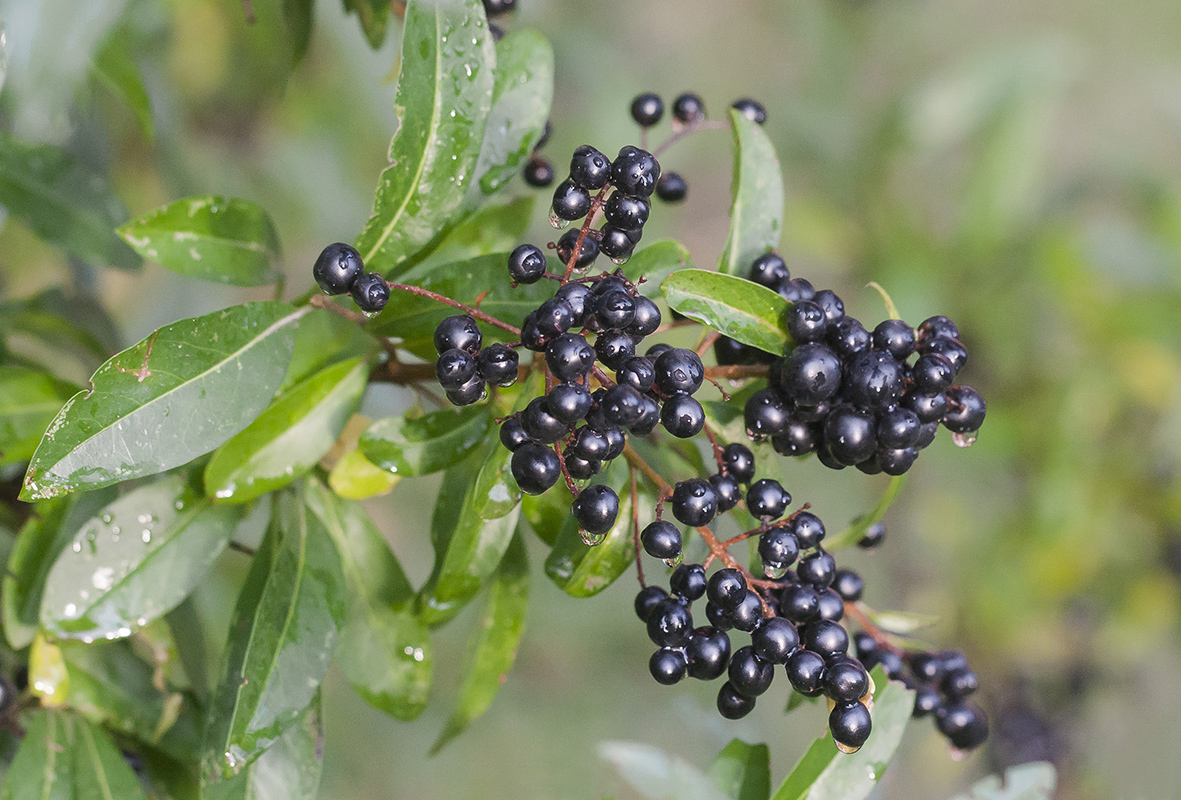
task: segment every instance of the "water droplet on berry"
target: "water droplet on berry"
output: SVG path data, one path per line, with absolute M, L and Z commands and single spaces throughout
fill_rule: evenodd
M 372 319 L 378 316 L 380 312 L 376 311 L 365 311 L 361 313 L 368 319 Z
M 550 223 L 553 228 L 561 230 L 567 228 L 571 223 L 571 221 L 562 219 L 551 211 L 549 218 Z
M 606 538 L 606 534 L 592 534 L 585 530 L 580 528 L 579 533 L 583 543 L 590 547 L 598 545 Z
M 975 431 L 966 433 L 952 433 L 952 440 L 957 447 L 963 448 L 967 448 L 973 445 L 977 440 L 978 436 L 978 432 Z
M 616 257 L 612 257 L 610 260 L 616 265 L 620 266 L 627 263 L 630 259 L 631 255 L 629 253 L 628 255 Z
M 788 572 L 788 568 L 783 566 L 775 566 L 765 562 L 762 567 L 764 575 L 769 579 L 773 580 L 777 580 L 783 577 Z
M 683 560 L 683 554 L 678 554 L 675 558 L 667 559 L 663 559 L 664 562 L 668 567 L 673 568 L 679 567 Z

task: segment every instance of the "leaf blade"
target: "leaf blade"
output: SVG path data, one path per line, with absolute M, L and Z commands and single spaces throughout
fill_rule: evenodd
M 673 272 L 661 283 L 661 288 L 671 308 L 714 328 L 730 338 L 772 354 L 781 355 L 790 340 L 784 320 L 789 303 L 775 292 L 751 281 L 736 276 L 702 270 L 691 269 Z
M 733 139 L 734 163 L 732 184 L 731 222 L 726 243 L 718 263 L 719 272 L 735 275 L 745 274 L 755 258 L 778 245 L 781 232 L 784 206 L 784 192 L 780 164 L 773 146 L 761 126 L 735 110 L 730 110 Z
M 733 800 L 768 800 L 771 791 L 770 786 L 771 777 L 769 759 L 769 748 L 764 744 L 750 745 L 739 739 L 733 739 L 717 756 L 707 772 L 708 777 Z
M 75 787 L 74 800 L 146 800 L 146 796 L 137 777 L 105 731 L 84 720 L 74 720 L 73 768 Z
M 869 512 L 857 516 L 846 528 L 836 535 L 828 538 L 825 545 L 826 549 L 831 550 L 854 545 L 862 538 L 869 527 L 881 521 L 885 514 L 900 494 L 906 478 L 906 474 L 892 477 L 874 507 Z
M 23 462 L 31 457 L 46 428 L 73 392 L 65 383 L 37 370 L 0 364 L 0 465 Z
M 73 770 L 69 752 L 73 731 L 73 720 L 60 711 L 48 709 L 31 711 L 25 718 L 26 734 L 5 776 L 0 792 L 1 800 L 73 800 Z
M 370 462 L 390 472 L 406 476 L 422 475 L 441 470 L 461 461 L 483 443 L 495 425 L 488 406 L 479 404 L 455 411 L 446 409 L 415 418 L 408 418 L 404 415 L 389 417 L 376 421 L 360 436 L 360 450 Z

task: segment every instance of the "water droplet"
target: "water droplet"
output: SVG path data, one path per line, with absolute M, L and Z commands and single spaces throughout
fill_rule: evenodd
M 872 765 L 868 765 L 867 770 L 868 776 L 871 781 L 876 781 L 878 778 L 877 773 L 875 769 Z
M 372 319 L 378 316 L 380 312 L 376 311 L 366 311 L 361 313 L 368 319 Z
M 77 607 L 74 603 L 70 603 L 65 606 L 63 611 L 64 615 L 68 618 L 74 618 L 77 614 Z
M 765 576 L 773 581 L 783 577 L 788 572 L 788 568 L 783 566 L 775 566 L 764 561 L 762 568 Z
M 549 218 L 550 223 L 553 228 L 561 230 L 570 226 L 571 221 L 562 219 L 551 211 Z
M 80 541 L 75 541 L 72 546 L 72 550 L 76 553 L 81 552 L 82 547 Z
M 138 516 L 138 522 L 141 524 L 145 524 L 149 522 L 151 518 L 149 514 L 142 514 Z
M 682 563 L 683 559 L 683 553 L 678 555 L 674 558 L 668 559 L 663 559 L 664 563 L 671 568 L 676 568 Z
M 218 498 L 225 499 L 231 497 L 234 493 L 236 487 L 232 485 L 228 487 L 219 490 L 214 494 Z
M 977 441 L 978 435 L 978 431 L 963 433 L 952 433 L 952 440 L 956 446 L 963 448 L 967 448 L 971 446 Z
M 152 536 L 151 531 L 147 529 L 143 529 L 141 537 L 143 542 L 146 544 L 151 542 Z
M 106 591 L 110 589 L 113 583 L 113 569 L 110 567 L 101 567 L 93 573 L 91 581 L 94 588 L 100 591 Z
M 625 264 L 630 260 L 631 254 L 629 253 L 626 255 L 615 257 L 610 258 L 611 262 L 617 265 L 621 265 Z
M 583 543 L 590 547 L 598 545 L 606 538 L 606 534 L 592 534 L 587 531 L 580 528 L 579 533 Z
M 175 504 L 175 509 L 179 511 L 184 509 L 185 505 L 183 501 L 178 500 Z
M 109 513 L 103 515 L 101 519 L 104 524 L 110 524 L 113 520 L 113 516 Z

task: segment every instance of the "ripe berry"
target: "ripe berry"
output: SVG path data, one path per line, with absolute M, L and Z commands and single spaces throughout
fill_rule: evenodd
M 841 464 L 849 466 L 862 462 L 873 454 L 876 444 L 873 416 L 866 412 L 846 407 L 832 410 L 826 419 L 823 427 L 825 442 L 831 455 Z
M 555 178 L 555 171 L 553 165 L 547 160 L 534 154 L 522 169 L 522 177 L 528 185 L 537 188 L 547 188 L 552 185 Z
M 650 213 L 650 204 L 642 198 L 629 196 L 617 191 L 608 200 L 604 207 L 604 216 L 610 224 L 622 230 L 631 230 L 642 227 L 646 222 Z
M 838 622 L 844 617 L 844 602 L 839 594 L 831 588 L 827 588 L 818 591 L 818 601 L 817 618 L 833 622 Z
M 381 311 L 389 301 L 389 287 L 381 276 L 374 273 L 363 273 L 354 280 L 348 292 L 361 311 L 370 314 L 375 314 Z
M 573 480 L 587 480 L 602 471 L 602 462 L 583 459 L 574 454 L 568 446 L 563 453 L 563 457 L 567 471 Z
M 664 402 L 660 412 L 660 422 L 670 434 L 676 437 L 686 439 L 695 436 L 702 430 L 705 420 L 704 410 L 699 402 L 691 396 L 686 394 L 679 394 L 671 397 Z
M 842 383 L 842 363 L 834 352 L 824 345 L 816 343 L 808 343 L 795 348 L 789 358 L 784 362 L 779 374 L 780 388 L 798 404 L 815 405 L 834 396 Z
M 603 416 L 610 424 L 626 428 L 630 428 L 641 420 L 645 404 L 643 395 L 629 386 L 616 385 L 607 389 L 600 406 Z
M 516 351 L 502 343 L 495 343 L 480 351 L 477 361 L 479 372 L 482 378 L 490 384 L 505 387 L 513 385 L 517 379 L 519 364 L 519 357 Z
M 591 305 L 588 301 L 591 296 L 591 289 L 582 283 L 570 282 L 560 287 L 555 294 L 555 298 L 563 300 L 573 311 L 575 318 L 574 327 L 582 327 L 586 322 L 592 310 Z
M 513 454 L 511 461 L 511 471 L 521 490 L 526 493 L 535 495 L 542 494 L 554 485 L 560 476 L 560 464 L 556 453 L 550 448 L 534 442 L 530 442 L 520 446 Z
M 752 646 L 756 654 L 762 659 L 771 664 L 784 664 L 799 645 L 799 637 L 794 625 L 787 620 L 780 617 L 772 617 L 763 620 L 751 635 Z
M 791 496 L 783 488 L 778 481 L 771 479 L 762 479 L 753 483 L 747 492 L 746 499 L 748 511 L 757 518 L 765 520 L 778 518 L 782 515 L 791 501 Z
M 727 719 L 736 720 L 748 715 L 755 708 L 755 698 L 741 695 L 731 683 L 727 682 L 720 688 L 717 699 L 717 707 L 720 714 Z
M 741 483 L 749 483 L 755 475 L 755 464 L 753 454 L 749 448 L 739 443 L 732 443 L 723 448 L 722 459 L 728 473 Z
M 717 509 L 717 493 L 707 480 L 696 478 L 679 482 L 675 485 L 672 500 L 672 509 L 674 517 L 684 525 L 695 527 L 707 525 L 712 521 Z
M 704 120 L 706 116 L 703 100 L 696 94 L 687 92 L 676 97 L 672 106 L 673 117 L 682 124 L 692 124 Z
M 620 330 L 606 330 L 598 335 L 594 347 L 598 360 L 609 369 L 618 369 L 635 355 L 635 342 L 629 334 Z
M 722 610 L 729 610 L 734 608 L 743 601 L 747 591 L 747 583 L 741 572 L 735 569 L 725 568 L 717 571 L 710 577 L 707 587 L 707 596 L 710 602 Z
M 581 427 L 576 430 L 572 450 L 578 457 L 588 460 L 601 460 L 606 459 L 610 446 L 606 435 L 587 427 Z
M 807 511 L 803 511 L 795 515 L 792 521 L 791 529 L 797 540 L 801 549 L 809 549 L 818 545 L 823 539 L 826 532 L 822 521 L 815 515 Z
M 477 373 L 477 362 L 468 353 L 454 348 L 440 355 L 435 368 L 436 376 L 442 388 L 448 391 L 456 391 L 464 384 L 471 380 Z
M 740 485 L 736 479 L 730 475 L 716 474 L 708 478 L 718 495 L 718 512 L 721 513 L 734 508 L 742 497 Z M 679 394 L 672 399 L 685 396 Z
M 764 617 L 762 605 L 758 594 L 749 588 L 736 607 L 727 611 L 734 628 L 746 632 L 753 631 Z
M 856 656 L 868 670 L 877 663 L 879 654 L 879 647 L 877 641 L 869 634 L 865 632 L 858 632 L 854 637 L 854 643 Z
M 916 341 L 914 330 L 901 319 L 889 319 L 882 322 L 873 330 L 873 345 L 875 349 L 886 351 L 896 359 L 903 362 L 914 352 Z
M 658 124 L 664 114 L 664 104 L 661 98 L 653 93 L 644 93 L 635 97 L 631 105 L 631 114 L 634 120 L 642 127 L 647 128 Z
M 960 339 L 960 332 L 955 323 L 945 316 L 939 315 L 928 318 L 920 325 L 917 332 L 918 343 L 924 344 L 935 339 Z
M 532 441 L 520 421 L 519 417 L 511 417 L 503 422 L 500 427 L 499 436 L 501 443 L 509 450 L 514 452 L 523 445 Z
M 953 746 L 961 750 L 970 750 L 982 744 L 988 737 L 988 722 L 982 710 L 971 702 L 960 701 L 946 705 L 936 712 L 936 723 L 938 728 L 949 740 Z
M 521 416 L 521 421 L 525 430 L 533 440 L 543 444 L 551 444 L 560 440 L 568 433 L 569 423 L 563 421 L 550 413 L 547 400 L 544 396 L 535 398 L 529 403 Z
M 765 532 L 760 536 L 758 550 L 763 564 L 775 568 L 786 568 L 795 562 L 798 556 L 799 548 L 796 538 L 786 527 L 777 526 Z
M 626 444 L 626 438 L 621 430 L 614 428 L 609 428 L 601 431 L 606 436 L 609 446 L 608 453 L 604 456 L 604 460 L 612 460 L 620 456 L 624 451 Z
M 706 607 L 706 615 L 712 625 L 722 630 L 728 630 L 734 627 L 732 619 L 728 611 L 722 609 L 711 602 L 707 602 Z
M 919 436 L 915 446 L 916 449 L 922 449 L 930 445 L 936 436 L 939 426 L 937 422 L 924 423 L 920 428 Z
M 599 248 L 603 254 L 609 257 L 616 263 L 622 264 L 630 257 L 639 238 L 640 230 L 630 231 L 620 229 L 608 223 L 603 226 L 599 233 L 600 237 Z
M 635 197 L 647 197 L 651 195 L 660 174 L 660 166 L 650 152 L 629 145 L 622 148 L 611 165 L 610 180 L 617 189 L 627 195 Z
M 773 664 L 758 657 L 755 653 L 753 647 L 748 645 L 737 649 L 731 657 L 728 670 L 729 684 L 740 694 L 753 698 L 765 693 L 770 686 L 774 675 Z
M 845 705 L 838 705 L 834 707 L 829 717 L 829 727 L 835 741 L 853 749 L 860 748 L 867 740 L 873 727 L 870 713 L 866 707 L 858 702 Z
M 474 403 L 483 397 L 485 384 L 480 375 L 476 374 L 466 382 L 454 390 L 446 390 L 445 395 L 452 404 L 458 406 L 465 406 Z
M 650 659 L 649 664 L 650 673 L 657 682 L 663 685 L 672 685 L 680 681 L 686 674 L 687 665 L 685 653 L 680 650 L 665 647 L 656 651 Z
M 848 358 L 870 347 L 872 339 L 871 335 L 857 319 L 850 317 L 845 317 L 827 326 L 826 331 L 826 341 L 841 357 Z
M 599 243 L 593 236 L 589 235 L 583 238 L 583 243 L 573 267 L 578 271 L 586 268 L 592 264 L 598 256 L 600 248 Z M 556 251 L 563 264 L 568 264 L 573 253 L 580 233 L 580 229 L 570 229 L 558 239 Z
M 824 312 L 827 322 L 831 324 L 835 323 L 845 316 L 845 311 L 843 302 L 839 296 L 830 289 L 816 291 L 811 299 L 811 301 L 819 305 Z
M 573 309 L 563 300 L 556 298 L 550 298 L 542 303 L 533 313 L 540 332 L 545 336 L 554 337 L 569 330 L 574 322 L 574 316 Z
M 906 473 L 917 458 L 918 452 L 917 448 L 909 448 L 881 450 L 877 457 L 881 470 L 890 476 L 897 476 Z M 864 466 L 858 465 L 859 469 Z
M 589 210 L 591 203 L 591 199 L 586 189 L 579 186 L 570 178 L 558 185 L 554 194 L 552 209 L 553 214 L 560 219 L 570 221 L 578 220 L 585 216 Z
M 699 564 L 682 564 L 675 569 L 670 577 L 670 587 L 671 591 L 690 601 L 694 601 L 704 596 L 707 583 L 704 568 Z
M 635 599 L 634 604 L 634 608 L 637 615 L 641 621 L 646 622 L 651 614 L 652 610 L 663 600 L 668 596 L 664 589 L 658 586 L 647 586 L 640 590 Z
M 749 279 L 767 288 L 775 290 L 790 278 L 790 273 L 783 258 L 774 252 L 767 252 L 757 257 L 752 264 Z
M 694 630 L 685 648 L 688 664 L 688 673 L 691 677 L 703 680 L 713 680 L 725 673 L 730 659 L 731 645 L 729 638 L 723 630 L 715 627 L 705 627 Z
M 657 604 L 652 610 L 647 621 L 647 630 L 649 638 L 657 645 L 663 647 L 681 647 L 685 645 L 693 628 L 692 619 L 688 606 L 673 598 L 668 598 Z
M 634 319 L 635 311 L 635 301 L 625 290 L 619 289 L 605 292 L 595 298 L 595 318 L 605 330 L 621 330 L 631 324 Z
M 855 602 L 861 599 L 864 588 L 864 580 L 856 573 L 848 568 L 836 570 L 832 585 L 837 594 L 846 602 Z
M 886 675 L 891 678 L 898 678 L 901 674 L 903 666 L 901 657 L 894 651 L 884 650 L 879 653 L 878 657 L 879 663 L 882 667 Z
M 663 174 L 657 182 L 655 189 L 656 196 L 664 202 L 675 203 L 683 201 L 687 194 L 687 182 L 680 174 L 673 172 L 668 172 Z
M 616 373 L 616 382 L 621 384 L 628 385 L 640 392 L 648 392 L 652 387 L 655 380 L 655 371 L 651 360 L 642 356 L 635 356 L 626 360 L 618 369 Z
M 316 259 L 313 269 L 313 276 L 323 292 L 330 295 L 340 295 L 349 292 L 355 280 L 362 274 L 363 264 L 359 253 L 350 245 L 343 243 L 334 243 L 326 247 Z
M 738 111 L 748 119 L 760 125 L 764 124 L 766 120 L 766 111 L 762 104 L 750 98 L 744 98 L 736 101 L 732 104 L 732 108 Z
M 692 394 L 699 389 L 704 379 L 704 368 L 700 359 L 694 351 L 682 348 L 672 348 L 660 354 L 655 361 L 656 385 L 666 395 L 681 393 Z
M 901 363 L 887 353 L 871 349 L 857 354 L 850 360 L 846 368 L 844 378 L 844 396 L 855 405 L 862 408 L 883 408 L 897 403 L 902 394 L 905 371 Z
M 808 697 L 814 697 L 820 695 L 823 690 L 826 662 L 824 657 L 817 653 L 807 650 L 797 650 L 789 658 L 786 665 L 786 673 L 791 684 L 795 690 Z
M 936 712 L 942 707 L 942 698 L 936 689 L 927 685 L 920 685 L 916 687 L 915 700 L 912 713 L 913 717 L 920 718 Z
M 662 319 L 660 310 L 656 303 L 649 298 L 637 295 L 634 299 L 635 314 L 632 322 L 626 329 L 628 333 L 636 337 L 645 337 L 655 332 L 660 326 Z
M 619 498 L 614 490 L 605 485 L 591 485 L 582 489 L 572 503 L 571 511 L 581 528 L 592 534 L 605 534 L 614 526 L 619 510 Z
M 554 386 L 546 396 L 546 408 L 551 415 L 560 422 L 568 425 L 584 418 L 591 408 L 592 402 L 590 394 L 585 387 L 575 383 L 559 383 Z
M 570 333 L 563 333 L 552 340 L 546 347 L 546 363 L 553 375 L 560 381 L 574 381 L 587 375 L 595 361 L 595 350 L 587 342 L 583 336 Z
M 795 278 L 781 284 L 777 289 L 778 293 L 787 301 L 793 303 L 805 300 L 812 300 L 816 293 L 811 283 L 803 278 Z
M 904 408 L 895 408 L 881 414 L 878 420 L 876 432 L 876 439 L 881 446 L 891 449 L 899 449 L 913 446 L 917 440 L 921 423 L 917 415 L 911 410 Z
M 927 342 L 920 347 L 919 352 L 923 354 L 939 354 L 945 356 L 951 363 L 956 373 L 963 369 L 967 359 L 967 352 L 963 345 L 956 339 L 939 338 Z
M 523 319 L 521 330 L 522 346 L 534 352 L 540 352 L 544 351 L 553 337 L 542 333 L 538 325 L 536 312 L 531 312 Z
M 966 666 L 962 668 L 954 669 L 944 675 L 941 685 L 944 694 L 950 699 L 957 699 L 965 697 L 975 692 L 979 686 L 978 678 L 975 672 Z
M 826 694 L 839 704 L 855 703 L 866 694 L 869 688 L 869 676 L 862 664 L 851 658 L 835 659 L 826 669 L 824 688 Z
M 922 424 L 937 423 L 942 419 L 947 410 L 948 405 L 945 393 L 941 392 L 929 395 L 914 393 L 908 393 L 904 395 L 903 402 L 904 407 L 914 411 Z
M 777 453 L 786 456 L 799 456 L 806 455 L 814 451 L 817 445 L 817 434 L 813 427 L 805 422 L 792 420 L 779 434 L 772 437 L 772 444 Z
M 436 350 L 440 354 L 452 349 L 459 349 L 475 355 L 479 350 L 482 342 L 482 335 L 474 319 L 466 314 L 447 317 L 436 328 L 433 339 Z
M 826 620 L 817 620 L 804 627 L 801 637 L 804 647 L 827 658 L 846 652 L 848 645 L 848 637 L 844 628 L 838 623 Z
M 770 438 L 781 433 L 790 421 L 788 407 L 778 390 L 766 386 L 750 396 L 744 406 L 744 419 L 747 435 L 752 439 L 758 441 Z
M 835 574 L 835 561 L 832 555 L 823 551 L 817 551 L 801 559 L 797 567 L 797 572 L 801 581 L 820 589 L 827 588 L 833 581 Z
M 677 558 L 681 554 L 683 545 L 681 532 L 674 524 L 662 520 L 657 520 L 646 526 L 641 533 L 641 542 L 646 553 L 655 558 L 670 560 Z
M 582 145 L 575 150 L 572 157 L 570 168 L 571 181 L 577 186 L 587 191 L 597 191 L 605 186 L 609 180 L 611 163 L 608 157 L 590 145 Z
M 911 377 L 913 381 L 915 391 L 924 395 L 932 395 L 944 392 L 951 386 L 955 376 L 955 371 L 951 362 L 947 357 L 938 353 L 928 353 L 917 358 L 911 369 Z
M 784 588 L 779 605 L 779 611 L 782 616 L 795 623 L 805 623 L 816 619 L 819 609 L 819 594 L 816 588 L 806 584 L 790 584 Z
M 810 301 L 801 301 L 792 305 L 787 314 L 787 325 L 789 334 L 796 343 L 816 342 L 824 340 L 827 328 L 827 321 L 823 310 L 817 303 Z
M 974 390 L 970 387 L 962 386 L 954 386 L 947 391 L 948 409 L 942 421 L 945 427 L 955 433 L 970 433 L 979 429 L 984 421 L 986 410 L 986 404 L 983 398 Z

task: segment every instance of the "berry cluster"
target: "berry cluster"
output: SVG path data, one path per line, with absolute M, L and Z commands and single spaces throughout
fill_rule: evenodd
M 835 470 L 853 466 L 868 474 L 901 475 L 912 466 L 920 450 L 932 443 L 940 424 L 952 431 L 957 445 L 971 445 L 985 417 L 985 401 L 973 388 L 953 383 L 968 358 L 955 324 L 945 316 L 930 317 L 915 329 L 899 319 L 886 319 L 870 331 L 858 320 L 845 312 L 843 301 L 833 290 L 816 290 L 805 279 L 791 278 L 782 257 L 770 252 L 755 259 L 749 278 L 776 291 L 791 302 L 786 323 L 795 346 L 790 356 L 772 361 L 767 387 L 750 396 L 745 407 L 746 432 L 754 440 L 769 440 L 781 455 L 800 456 L 815 452 L 821 463 Z M 750 350 L 727 340 L 717 345 L 718 361 L 744 363 Z
M 507 387 L 516 382 L 518 376 L 519 356 L 513 348 L 501 343 L 494 343 L 482 348 L 482 334 L 474 318 L 466 314 L 448 317 L 437 326 L 433 339 L 438 356 L 435 366 L 436 377 L 450 402 L 458 406 L 469 405 L 484 397 L 486 384 Z
M 364 273 L 361 256 L 352 246 L 342 243 L 334 243 L 326 247 L 317 258 L 313 268 L 313 276 L 323 292 L 329 295 L 349 294 L 361 310 L 367 314 L 376 314 L 384 308 L 389 299 L 389 287 L 381 276 L 375 273 Z

